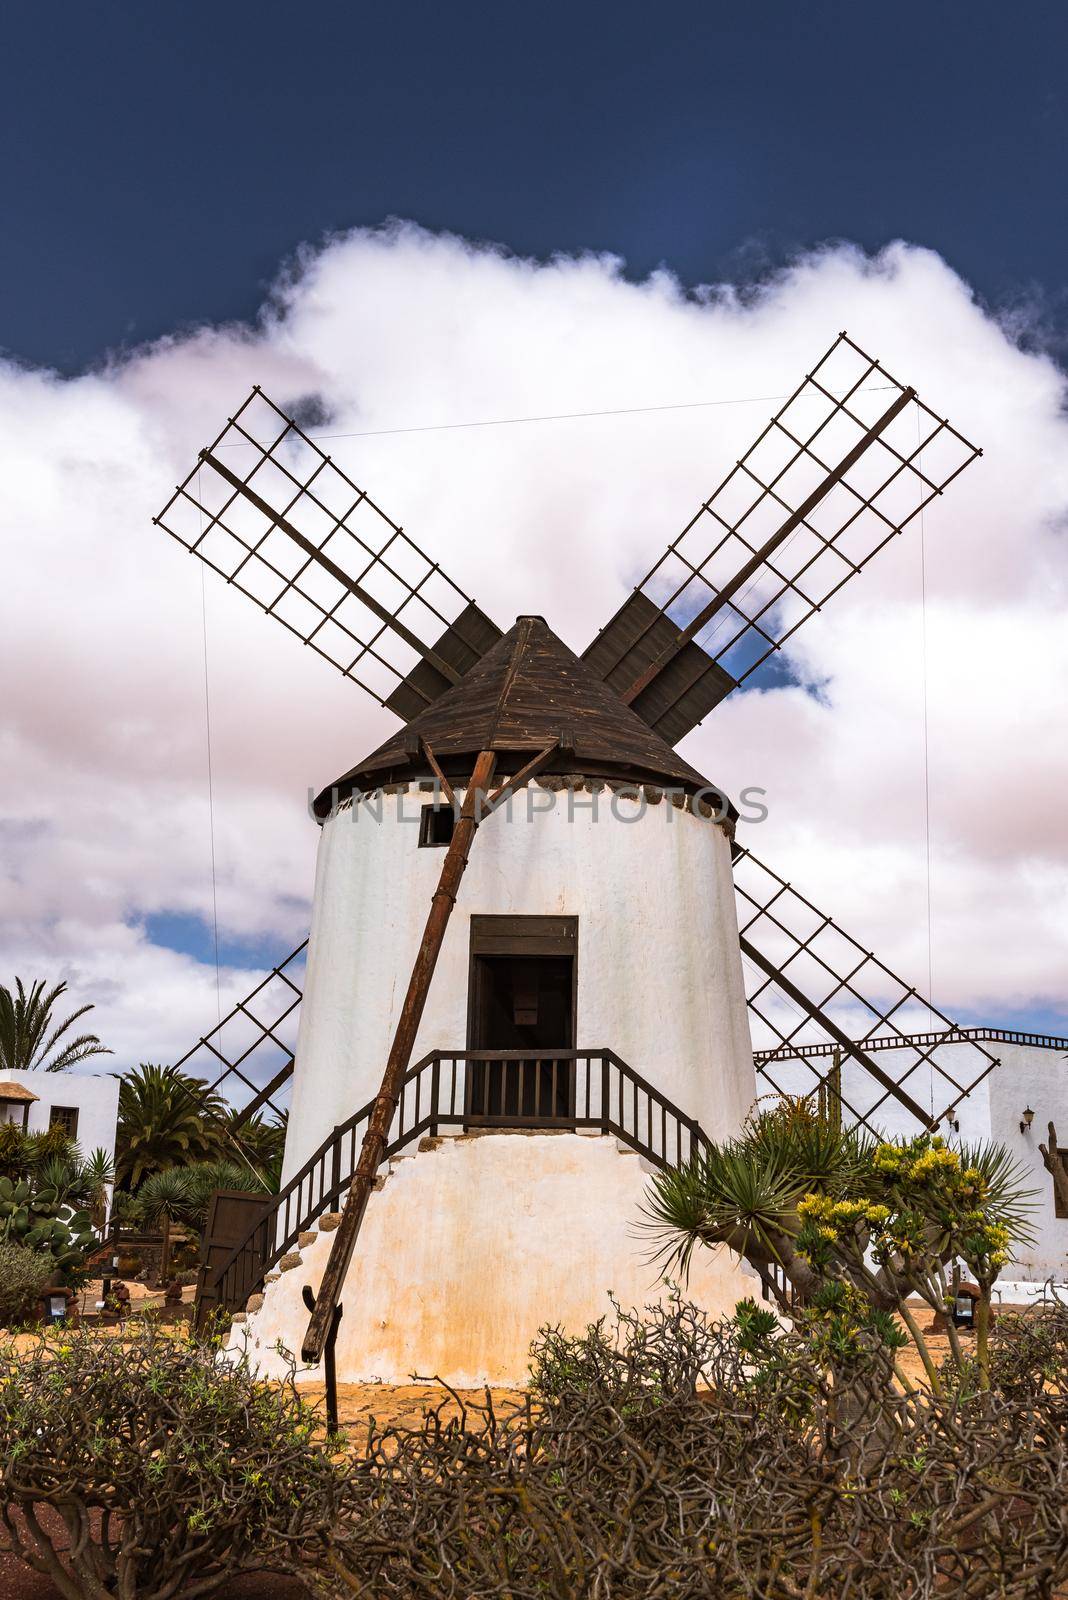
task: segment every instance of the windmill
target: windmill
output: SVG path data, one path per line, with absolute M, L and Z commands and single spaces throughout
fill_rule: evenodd
M 384 1163 L 423 1137 L 471 1129 L 602 1132 L 653 1164 L 684 1159 L 700 1139 L 733 1131 L 755 1097 L 747 1006 L 762 1075 L 775 1090 L 828 1089 L 819 1050 L 834 1051 L 833 1092 L 853 1121 L 931 1127 L 997 1064 L 975 1040 L 961 1069 L 960 1030 L 734 838 L 738 812 L 674 747 L 738 686 L 773 681 L 782 646 L 980 453 L 843 332 L 578 658 L 538 616 L 522 615 L 506 633 L 280 408 L 255 387 L 155 520 L 173 537 L 401 720 L 399 731 L 320 794 L 315 806 L 323 831 L 298 1047 L 279 1030 L 300 1003 L 302 945 L 259 988 L 285 987 L 280 1003 L 251 996 L 230 1014 L 249 1034 L 231 1059 L 217 1029 L 190 1052 L 190 1064 L 208 1053 L 253 1092 L 245 1117 L 294 1083 L 283 1192 L 223 1253 L 212 1280 L 215 1299 L 234 1309 L 295 1262 L 318 1217 L 335 1223 L 317 1291 L 305 1284 L 305 1360 L 332 1355 L 342 1293 Z M 581 1016 L 622 1028 L 640 1071 L 615 1042 L 583 1052 L 574 1035 Z M 687 910 L 663 915 L 638 960 L 626 944 L 627 932 L 646 925 L 669 879 Z M 263 1084 L 255 1058 L 264 1047 L 283 1053 Z M 466 1014 L 466 1048 L 436 1033 Z M 527 797 L 527 829 L 505 826 L 520 795 Z M 588 951 L 584 989 L 574 967 L 580 937 Z M 597 801 L 611 802 L 610 827 L 595 829 Z M 957 1039 L 952 1076 L 937 1051 Z M 877 1059 L 892 1039 L 894 1074 Z M 425 925 L 415 908 L 433 887 Z

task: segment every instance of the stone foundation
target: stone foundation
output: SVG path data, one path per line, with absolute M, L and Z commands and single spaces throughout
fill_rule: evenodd
M 650 1259 L 653 1238 L 642 1225 L 641 1207 L 651 1169 L 640 1157 L 601 1134 L 506 1132 L 443 1137 L 393 1162 L 380 1193 L 373 1194 L 346 1283 L 336 1352 L 338 1381 L 398 1384 L 438 1379 L 460 1387 L 513 1387 L 525 1383 L 529 1347 L 540 1326 L 550 1322 L 575 1333 L 610 1311 L 609 1291 L 626 1307 L 641 1306 L 670 1293 Z M 266 1376 L 286 1370 L 277 1343 L 298 1354 L 309 1316 L 300 1298 L 305 1283 L 317 1291 L 331 1246 L 335 1217 L 323 1218 L 324 1226 L 299 1250 L 300 1261 L 269 1282 L 232 1333 L 231 1350 L 245 1349 Z M 715 1316 L 729 1313 L 739 1298 L 758 1292 L 755 1280 L 722 1252 L 697 1251 L 684 1294 Z M 301 1378 L 320 1381 L 321 1369 L 302 1369 Z

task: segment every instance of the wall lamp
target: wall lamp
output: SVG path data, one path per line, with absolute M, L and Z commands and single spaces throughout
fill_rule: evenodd
M 948 1125 L 955 1133 L 959 1133 L 960 1126 L 959 1119 L 959 1114 L 956 1106 L 951 1106 L 945 1114 L 945 1120 Z
M 1030 1129 L 1034 1119 L 1035 1113 L 1029 1106 L 1024 1109 L 1021 1117 L 1020 1126 L 1021 1133 L 1026 1134 Z

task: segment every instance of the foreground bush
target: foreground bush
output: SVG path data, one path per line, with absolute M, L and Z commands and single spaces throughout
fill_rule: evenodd
M 50 1255 L 16 1243 L 0 1240 L 0 1328 L 15 1329 L 38 1320 L 41 1294 L 54 1273 L 56 1264 Z
M 300 1563 L 335 1475 L 329 1456 L 313 1439 L 315 1417 L 288 1384 L 269 1388 L 253 1382 L 245 1368 L 222 1366 L 211 1349 L 178 1342 L 150 1326 L 136 1326 L 122 1340 L 77 1331 L 37 1343 L 29 1353 L 0 1344 L 0 1513 L 12 1546 L 33 1568 L 49 1576 L 65 1600 L 187 1600 L 210 1595 L 235 1573 L 281 1562 Z
M 1002 1394 L 1028 1399 L 1045 1406 L 1060 1406 L 1062 1415 L 1068 1400 L 1068 1308 L 1056 1297 L 1048 1303 L 1019 1311 L 1002 1312 L 998 1317 L 991 1359 L 992 1381 Z
M 577 1338 L 546 1328 L 532 1351 L 532 1388 L 525 1402 L 496 1409 L 490 1396 L 451 1419 L 432 1411 L 417 1428 L 371 1426 L 343 1465 L 316 1443 L 313 1416 L 288 1385 L 266 1389 L 205 1351 L 144 1328 L 123 1341 L 66 1334 L 20 1358 L 0 1348 L 0 1512 L 15 1547 L 70 1600 L 194 1600 L 213 1593 L 234 1573 L 265 1567 L 292 1573 L 321 1600 L 929 1600 L 1053 1600 L 1068 1579 L 1068 1310 L 1056 1304 L 994 1325 L 987 1390 L 966 1365 L 946 1364 L 941 1392 L 900 1390 L 885 1345 L 835 1336 L 834 1320 L 788 1329 L 752 1302 L 720 1325 L 680 1301 L 640 1317 L 621 1312 Z
M 753 1305 L 727 1326 L 713 1327 L 691 1307 L 677 1306 L 572 1339 L 548 1330 L 533 1351 L 536 1391 L 525 1405 L 500 1412 L 487 1401 L 450 1422 L 435 1412 L 417 1429 L 373 1429 L 341 1492 L 328 1589 L 333 1595 L 576 1600 L 914 1600 L 1048 1600 L 1068 1575 L 1068 1425 L 1062 1400 L 1038 1402 L 971 1389 L 952 1398 L 896 1392 L 864 1358 L 835 1369 L 814 1354 L 810 1338 L 785 1331 Z

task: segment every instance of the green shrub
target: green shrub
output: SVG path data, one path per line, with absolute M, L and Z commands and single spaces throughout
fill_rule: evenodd
M 29 1178 L 50 1161 L 72 1162 L 76 1156 L 76 1145 L 58 1123 L 43 1132 L 25 1133 L 15 1123 L 0 1123 L 0 1175 L 16 1180 Z
M 61 1125 L 57 1123 L 43 1131 L 25 1135 L 25 1171 L 27 1175 L 34 1173 L 47 1162 L 53 1159 L 69 1162 L 74 1159 L 77 1146 Z
M 3 1175 L 0 1179 L 0 1239 L 48 1254 L 56 1266 L 69 1276 L 77 1274 L 83 1266 L 87 1255 L 98 1243 L 87 1212 L 74 1210 L 61 1202 L 54 1189 L 38 1188 L 23 1180 L 15 1181 Z
M 536 1399 L 557 1406 L 567 1403 L 567 1396 L 597 1392 L 621 1408 L 646 1400 L 656 1401 L 668 1394 L 693 1393 L 703 1380 L 718 1345 L 718 1329 L 699 1308 L 685 1302 L 674 1289 L 667 1309 L 656 1308 L 644 1319 L 624 1310 L 612 1295 L 608 1295 L 616 1318 L 611 1330 L 606 1316 L 588 1326 L 582 1335 L 571 1335 L 557 1327 L 543 1327 L 531 1349 L 529 1388 Z
M 1048 1288 L 1043 1300 L 1025 1309 L 1000 1311 L 992 1328 L 989 1361 L 991 1386 L 1002 1395 L 1039 1402 L 1065 1419 L 1068 1400 L 1068 1301 Z M 957 1366 L 961 1391 L 978 1385 L 978 1374 L 973 1370 L 975 1363 L 966 1361 L 947 1364 L 947 1375 Z
M 26 1150 L 26 1138 L 18 1124 L 7 1121 L 0 1124 L 0 1175 L 16 1178 L 22 1176 L 25 1170 Z
M 316 1442 L 317 1419 L 292 1386 L 256 1383 L 244 1364 L 221 1365 L 215 1348 L 179 1341 L 149 1323 L 134 1323 L 120 1340 L 80 1329 L 40 1339 L 28 1353 L 0 1343 L 0 1513 L 15 1551 L 31 1566 L 50 1577 L 67 1600 L 166 1600 L 179 1595 L 209 1596 L 240 1572 L 291 1563 L 303 1567 L 314 1553 L 338 1472 L 325 1448 Z M 63 1524 L 34 1539 L 35 1507 L 46 1501 Z
M 113 1194 L 111 1208 L 111 1221 L 134 1232 L 144 1224 L 144 1214 L 143 1207 L 136 1195 L 125 1189 L 116 1189 Z
M 65 1600 L 198 1600 L 225 1587 L 234 1574 L 265 1568 L 292 1573 L 320 1600 L 819 1600 L 1051 1600 L 1068 1578 L 1068 1308 L 1056 1303 L 1029 1316 L 1004 1393 L 996 1386 L 949 1395 L 895 1390 L 877 1371 L 749 1303 L 719 1324 L 677 1298 L 640 1316 L 620 1309 L 578 1337 L 544 1329 L 531 1354 L 538 1391 L 514 1402 L 448 1403 L 415 1427 L 371 1425 L 346 1467 L 316 1442 L 315 1418 L 289 1384 L 260 1386 L 242 1365 L 220 1367 L 213 1352 L 139 1325 L 123 1340 L 62 1331 L 20 1356 L 0 1342 L 0 1514 L 16 1552 L 51 1579 Z M 993 1329 L 992 1373 L 1000 1372 L 999 1340 L 1013 1340 L 1008 1318 Z M 59 1514 L 53 1521 L 34 1520 L 42 1501 Z
M 17 1243 L 0 1240 L 0 1327 L 14 1329 L 36 1320 L 40 1308 L 39 1299 L 41 1293 L 56 1269 L 55 1260 L 46 1253 L 31 1249 Z

